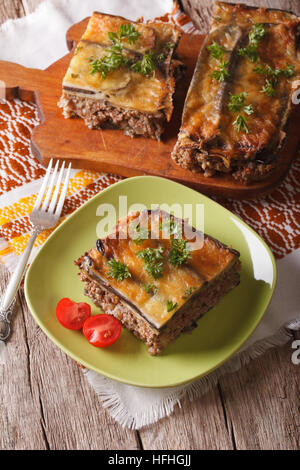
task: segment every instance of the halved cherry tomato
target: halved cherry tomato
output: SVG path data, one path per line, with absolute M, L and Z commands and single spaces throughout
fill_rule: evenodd
M 90 317 L 86 320 L 83 327 L 83 332 L 90 344 L 96 347 L 106 347 L 114 343 L 119 337 L 121 333 L 121 325 L 119 321 L 111 315 L 107 314 L 101 314 Z
M 74 302 L 68 298 L 62 298 L 58 303 L 56 309 L 56 313 L 58 321 L 66 328 L 73 330 L 79 330 L 83 328 L 84 323 L 91 315 L 91 308 L 89 304 L 85 303 L 78 303 Z

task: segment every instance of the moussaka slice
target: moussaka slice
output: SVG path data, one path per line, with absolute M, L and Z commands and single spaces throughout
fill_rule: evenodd
M 160 209 L 129 214 L 126 218 L 120 220 L 112 234 L 97 241 L 96 246 L 74 263 L 79 266 L 81 279 L 85 284 L 85 294 L 106 313 L 111 314 L 119 320 L 123 326 L 146 344 L 151 355 L 157 355 L 170 343 L 174 341 L 182 332 L 190 330 L 197 326 L 196 322 L 213 306 L 219 303 L 225 294 L 238 285 L 240 278 L 239 272 L 240 268 L 239 253 L 209 236 L 194 229 L 187 222 L 169 215 Z
M 299 18 L 289 12 L 221 3 L 217 3 L 211 29 L 201 50 L 186 99 L 178 139 L 172 154 L 173 160 L 182 167 L 201 172 L 208 177 L 216 175 L 227 174 L 244 183 L 266 178 L 279 162 L 278 156 L 286 134 L 287 123 L 292 107 L 293 83 L 300 79 L 299 28 Z
M 173 109 L 172 99 L 175 87 L 175 80 L 180 64 L 173 56 L 180 37 L 179 31 L 171 24 L 159 21 L 144 23 L 130 21 L 123 18 L 95 12 L 90 19 L 86 30 L 75 50 L 70 64 L 63 81 L 63 93 L 59 104 L 66 118 L 79 117 L 83 119 L 88 127 L 93 129 L 108 127 L 122 129 L 128 136 L 142 136 L 159 139 L 166 123 L 171 117 Z

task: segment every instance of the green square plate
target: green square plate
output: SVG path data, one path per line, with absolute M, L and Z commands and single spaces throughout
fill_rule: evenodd
M 276 282 L 276 266 L 272 253 L 263 240 L 248 226 L 237 217 L 212 200 L 193 190 L 166 179 L 148 176 L 140 176 L 126 179 L 109 187 L 82 206 L 54 231 L 33 261 L 26 275 L 25 286 L 26 299 L 34 318 L 47 335 L 65 352 L 74 359 L 88 368 L 113 379 L 129 384 L 145 387 L 169 387 L 187 383 L 207 374 L 219 366 L 238 350 L 258 325 L 270 301 Z M 240 285 L 224 297 L 220 303 L 199 320 L 197 328 L 190 334 L 182 334 L 175 343 L 167 347 L 163 355 L 158 357 L 152 357 L 147 353 L 145 345 L 124 329 L 118 341 L 110 347 L 102 349 L 91 346 L 81 332 L 67 330 L 58 323 L 55 312 L 57 302 L 64 297 L 68 297 L 75 301 L 89 301 L 83 294 L 83 285 L 77 274 L 78 270 L 72 262 L 94 245 L 96 240 L 96 226 L 101 218 L 95 214 L 99 204 L 113 204 L 118 210 L 119 204 L 119 195 L 128 197 L 128 206 L 136 203 L 146 205 L 149 209 L 152 204 L 192 204 L 194 218 L 196 204 L 204 204 L 204 228 L 205 232 L 238 250 L 241 255 L 242 268 Z M 92 305 L 92 314 L 99 313 L 99 309 Z

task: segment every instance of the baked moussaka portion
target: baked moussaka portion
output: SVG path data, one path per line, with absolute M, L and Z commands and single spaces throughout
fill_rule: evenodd
M 181 65 L 173 56 L 180 38 L 180 32 L 171 24 L 159 21 L 143 23 L 130 21 L 120 17 L 94 12 L 88 23 L 87 29 L 78 43 L 63 81 L 63 93 L 59 103 L 65 117 L 81 117 L 88 127 L 94 129 L 106 127 L 122 129 L 128 136 L 141 136 L 159 139 L 164 129 L 166 122 L 170 120 L 173 109 L 172 99 L 175 88 L 176 76 Z
M 201 172 L 206 176 L 228 174 L 242 183 L 246 183 L 267 177 L 280 161 L 278 157 L 286 134 L 286 127 L 292 107 L 293 83 L 300 79 L 299 27 L 300 21 L 295 15 L 284 11 L 218 2 L 216 8 L 210 31 L 202 47 L 186 99 L 178 139 L 172 154 L 173 160 L 182 167 Z
M 123 326 L 147 345 L 149 354 L 159 355 L 167 345 L 175 340 L 182 332 L 190 330 L 197 326 L 196 322 L 210 309 L 221 301 L 224 295 L 239 284 L 240 278 L 239 272 L 240 268 L 239 253 L 209 236 L 192 228 L 187 222 L 177 218 L 160 209 L 132 213 L 118 222 L 112 234 L 102 239 L 97 240 L 96 246 L 74 263 L 79 267 L 81 279 L 85 284 L 85 293 L 103 311 L 116 317 Z

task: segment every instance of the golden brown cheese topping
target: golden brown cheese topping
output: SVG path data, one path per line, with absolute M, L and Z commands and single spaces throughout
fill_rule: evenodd
M 120 25 L 125 25 L 130 23 L 126 20 L 119 17 L 102 14 L 95 12 L 91 18 L 82 39 L 87 41 L 104 45 L 109 45 L 110 43 L 108 34 L 111 32 L 116 33 L 118 32 Z M 135 28 L 140 34 L 140 35 L 136 42 L 132 44 L 125 39 L 124 47 L 135 52 L 142 53 L 148 50 L 155 48 L 156 38 L 155 31 L 149 26 L 141 24 L 135 24 Z
M 66 91 L 70 90 L 81 96 L 108 101 L 114 106 L 152 113 L 165 109 L 168 120 L 173 110 L 172 99 L 175 84 L 172 74 L 171 59 L 180 36 L 179 32 L 169 24 L 161 23 L 153 23 L 145 24 L 130 22 L 122 18 L 94 13 L 89 21 L 87 29 L 77 46 L 63 81 L 63 87 Z M 121 44 L 122 59 L 119 65 L 114 66 L 120 55 L 120 50 L 113 49 Z M 100 69 L 102 61 L 110 63 L 108 69 Z M 133 36 L 131 31 L 119 29 L 123 27 L 133 28 Z M 144 60 L 142 66 L 134 66 Z M 120 31 L 125 31 L 124 35 L 120 35 Z
M 296 47 L 296 32 L 300 22 L 294 15 L 274 10 L 269 11 L 263 8 L 253 9 L 244 6 L 219 3 L 216 9 L 211 31 L 202 48 L 186 100 L 177 147 L 192 148 L 223 161 L 225 167 L 230 167 L 230 160 L 245 160 L 255 158 L 257 153 L 266 149 L 271 152 L 279 146 L 282 139 L 282 133 L 291 105 L 293 82 L 300 79 L 300 57 Z M 234 110 L 230 109 L 231 99 L 244 95 L 244 105 Z
M 104 283 L 114 289 L 131 304 L 137 307 L 145 318 L 159 330 L 191 296 L 231 266 L 237 256 L 236 252 L 226 247 L 209 237 L 205 236 L 201 248 L 190 251 L 190 256 L 181 264 L 175 266 L 169 253 L 172 249 L 172 238 L 166 238 L 164 217 L 165 213 L 158 211 L 153 214 L 157 223 L 152 226 L 152 237 L 155 232 L 157 239 L 146 239 L 142 242 L 137 243 L 135 238 L 119 239 L 120 234 L 134 222 L 139 214 L 132 214 L 118 224 L 116 231 L 118 238 L 108 237 L 103 240 L 104 254 L 95 248 L 89 252 L 89 258 L 94 262 L 90 272 L 101 278 Z M 149 250 L 160 250 L 161 256 L 157 262 L 162 264 L 163 268 L 159 277 L 154 279 L 152 270 L 147 270 L 147 264 L 140 253 Z M 120 280 L 111 276 L 110 259 L 119 261 L 128 268 L 130 276 Z M 143 233 L 146 227 L 142 227 Z M 189 241 L 186 245 L 187 249 Z
M 189 89 L 182 119 L 182 125 L 181 129 L 188 135 L 190 135 L 197 139 L 209 140 L 217 134 L 220 125 L 224 84 L 214 79 L 212 75 L 217 63 L 216 59 L 210 57 L 207 47 L 218 39 L 218 43 L 225 51 L 232 51 L 241 37 L 242 32 L 240 28 L 235 26 L 225 26 L 215 34 L 211 35 L 203 47 L 197 64 L 192 82 Z M 224 60 L 229 61 L 230 52 L 225 52 Z

